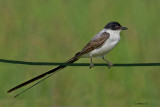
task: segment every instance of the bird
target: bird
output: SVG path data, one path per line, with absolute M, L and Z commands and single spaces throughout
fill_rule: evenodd
M 114 21 L 112 21 L 105 25 L 103 29 L 95 35 L 81 51 L 75 54 L 76 55 L 65 62 L 68 63 L 73 63 L 80 59 L 81 58 L 90 58 L 91 63 L 89 68 L 93 68 L 94 66 L 92 59 L 94 57 L 102 58 L 104 61 L 108 63 L 108 68 L 112 68 L 111 67 L 113 64 L 103 57 L 115 47 L 120 40 L 120 33 L 122 30 L 126 30 L 129 28 L 121 26 L 118 22 Z M 42 81 L 46 79 L 52 75 L 49 75 L 61 70 L 66 67 L 68 66 L 64 65 L 61 65 L 51 70 L 41 74 L 21 84 L 14 87 L 7 91 L 9 93 L 14 91 L 35 81 L 40 79 L 44 77 L 47 77 L 33 85 L 27 89 L 27 90 L 36 85 Z M 17 95 L 15 96 L 17 96 L 21 94 L 21 93 Z

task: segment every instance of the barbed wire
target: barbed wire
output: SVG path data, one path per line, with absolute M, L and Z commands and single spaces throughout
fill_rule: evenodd
M 89 63 L 58 63 L 54 62 L 56 63 L 52 62 L 36 62 L 22 61 L 14 60 L 0 59 L 0 62 L 3 63 L 17 64 L 28 65 L 34 65 L 41 66 L 39 65 L 43 66 L 41 65 L 46 66 L 56 66 L 60 65 L 65 66 L 88 66 L 91 64 Z M 120 64 L 116 63 L 112 66 L 122 67 L 120 66 L 160 66 L 160 63 L 122 63 Z M 108 66 L 108 64 L 104 63 L 94 63 L 94 66 Z

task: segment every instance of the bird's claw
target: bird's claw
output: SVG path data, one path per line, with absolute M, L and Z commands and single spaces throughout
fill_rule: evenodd
M 112 68 L 110 67 L 114 65 L 112 63 L 108 63 L 108 69 Z
M 90 65 L 90 69 L 95 66 L 94 65 L 92 62 Z

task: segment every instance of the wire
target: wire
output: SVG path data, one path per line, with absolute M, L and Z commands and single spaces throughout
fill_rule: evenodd
M 42 65 L 40 66 L 44 65 L 49 66 L 54 66 L 52 65 L 57 66 L 59 65 L 64 66 L 90 66 L 90 63 L 61 63 L 47 62 L 34 62 L 22 61 L 14 60 L 0 59 L 0 62 L 3 63 L 17 64 L 30 65 L 35 65 L 39 66 Z M 121 67 L 122 66 L 160 66 L 160 63 L 124 63 L 122 64 L 114 64 L 113 66 Z M 108 66 L 108 64 L 104 63 L 94 63 L 94 66 Z
M 32 62 L 24 61 L 12 60 L 0 59 L 0 62 L 5 63 L 17 64 L 30 65 L 39 65 L 37 66 L 41 65 L 54 66 L 52 65 L 59 66 L 57 65 L 68 66 L 88 66 L 91 64 L 89 63 L 61 63 L 47 62 Z M 115 64 L 112 66 L 160 66 L 160 63 L 130 63 L 126 64 L 128 63 L 125 63 L 121 64 Z M 95 63 L 94 66 L 108 66 L 108 64 L 104 63 Z

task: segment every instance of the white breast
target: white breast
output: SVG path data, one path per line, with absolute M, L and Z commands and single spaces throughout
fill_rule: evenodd
M 120 39 L 120 32 L 121 30 L 116 31 L 105 29 L 104 29 L 100 32 L 107 32 L 111 35 L 110 36 L 105 42 L 102 46 L 99 47 L 87 54 L 83 55 L 83 57 L 91 57 L 89 56 L 96 57 L 103 57 L 104 56 L 111 50 L 116 46 Z

